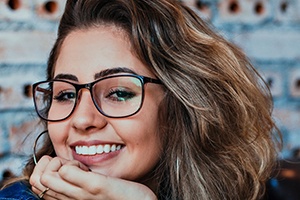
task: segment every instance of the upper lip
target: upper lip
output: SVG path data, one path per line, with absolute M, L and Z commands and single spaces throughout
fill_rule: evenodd
M 81 140 L 70 144 L 71 147 L 82 146 L 86 146 L 101 145 L 109 144 L 124 145 L 124 144 L 118 142 L 106 141 L 95 140 L 89 141 L 85 141 Z

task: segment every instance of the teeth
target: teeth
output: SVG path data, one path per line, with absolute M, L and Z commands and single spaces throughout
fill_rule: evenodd
M 117 151 L 116 150 L 116 145 L 115 144 L 111 146 L 111 152 Z
M 82 155 L 92 155 L 106 153 L 113 152 L 121 149 L 121 145 L 112 144 L 114 145 L 112 145 L 106 144 L 104 145 L 100 145 L 94 146 L 96 145 L 90 146 L 76 146 L 75 149 L 76 153 Z
M 104 144 L 104 151 L 105 153 L 109 153 L 110 151 L 110 145 L 106 144 L 105 146 Z
M 98 145 L 97 149 L 97 153 L 100 154 L 104 153 L 103 152 L 103 145 Z

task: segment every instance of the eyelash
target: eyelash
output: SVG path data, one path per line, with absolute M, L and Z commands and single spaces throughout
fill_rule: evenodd
M 114 101 L 124 101 L 124 100 L 120 100 L 119 98 L 127 98 L 125 99 L 126 102 L 126 100 L 131 99 L 137 95 L 133 92 L 128 91 L 124 90 L 117 88 L 119 89 L 111 89 L 108 93 L 108 95 L 106 95 L 106 98 L 109 98 L 113 100 Z M 125 97 L 120 97 L 117 96 L 121 94 L 123 95 L 121 96 L 124 96 L 125 93 Z M 118 97 L 114 97 L 113 95 L 118 95 L 116 96 Z
M 76 97 L 75 92 L 61 91 L 52 98 L 58 102 L 63 102 L 70 101 L 70 99 L 75 99 Z M 70 98 L 65 98 L 66 95 L 71 95 L 72 93 L 72 97 Z

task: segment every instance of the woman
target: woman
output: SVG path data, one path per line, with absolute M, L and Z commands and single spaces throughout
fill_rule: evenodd
M 277 129 L 271 117 L 272 102 L 267 87 L 242 52 L 212 31 L 194 12 L 176 0 L 69 0 L 59 26 L 58 37 L 48 60 L 48 81 L 36 83 L 33 87 L 36 109 L 39 115 L 45 122 L 47 136 L 43 146 L 29 162 L 24 171 L 24 179 L 30 182 L 31 186 L 18 182 L 3 189 L 2 193 L 17 185 L 31 195 L 46 199 L 240 199 L 259 199 L 263 195 L 265 181 L 269 178 L 276 156 L 276 143 L 273 136 Z

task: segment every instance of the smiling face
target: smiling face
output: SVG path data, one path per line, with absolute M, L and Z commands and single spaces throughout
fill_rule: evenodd
M 145 93 L 143 106 L 139 112 L 132 116 L 124 118 L 109 118 L 102 115 L 96 108 L 92 100 L 89 90 L 85 89 L 80 89 L 77 105 L 72 115 L 65 120 L 58 122 L 48 122 L 48 131 L 57 156 L 70 160 L 77 160 L 88 166 L 92 171 L 110 176 L 131 180 L 141 180 L 148 175 L 158 162 L 161 152 L 161 145 L 158 130 L 158 107 L 163 97 L 163 91 L 162 86 L 157 84 L 147 83 L 145 86 Z M 103 76 L 118 74 L 126 74 L 130 71 L 140 75 L 155 78 L 142 62 L 133 55 L 131 51 L 131 46 L 125 34 L 115 27 L 102 26 L 97 28 L 81 31 L 75 31 L 68 35 L 63 44 L 55 66 L 54 75 L 54 79 L 61 79 L 80 84 L 91 82 Z

